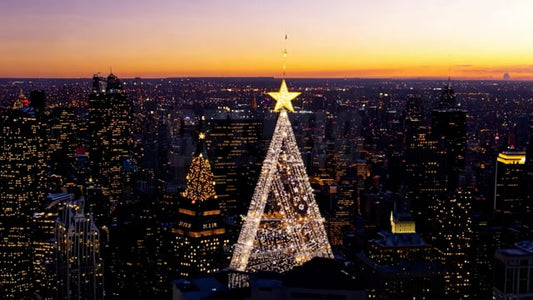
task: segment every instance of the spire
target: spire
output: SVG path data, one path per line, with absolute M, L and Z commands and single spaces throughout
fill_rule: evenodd
M 120 81 L 118 77 L 112 73 L 110 73 L 107 79 L 107 84 L 106 91 L 109 92 L 117 92 L 117 91 L 122 89 L 122 86 Z
M 196 156 L 202 155 L 204 158 L 208 159 L 207 148 L 205 140 L 205 132 L 204 128 L 205 116 L 201 116 L 198 127 L 198 135 L 197 148 L 195 153 L 195 157 Z
M 24 89 L 20 88 L 18 99 L 21 101 L 26 99 L 26 97 L 23 92 L 23 90 Z
M 286 68 L 287 50 L 287 41 L 288 37 L 286 33 L 284 38 L 285 42 L 285 45 L 283 53 L 283 60 L 282 73 L 284 79 L 286 75 Z
M 439 104 L 439 109 L 453 108 L 456 107 L 456 95 L 454 91 L 451 87 L 451 81 L 449 76 L 447 84 L 443 89 L 440 97 Z
M 280 88 L 278 92 L 268 92 L 267 94 L 273 98 L 277 101 L 274 110 L 274 112 L 280 111 L 282 109 L 286 109 L 294 113 L 294 109 L 292 105 L 291 101 L 301 94 L 301 92 L 289 92 L 286 84 L 285 79 L 283 79 Z M 283 78 L 285 77 L 286 65 L 286 61 L 287 51 L 285 46 L 283 53 Z M 287 40 L 287 34 L 285 34 L 285 45 Z

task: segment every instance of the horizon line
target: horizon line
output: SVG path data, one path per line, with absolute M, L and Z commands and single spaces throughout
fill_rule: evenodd
M 170 76 L 154 77 L 150 76 L 146 77 L 139 76 L 131 77 L 124 77 L 116 76 L 123 80 L 146 79 L 207 79 L 205 78 L 214 79 L 293 79 L 297 80 L 308 79 L 319 79 L 352 80 L 445 80 L 445 81 L 449 80 L 449 76 L 438 77 L 432 76 L 418 76 L 400 77 L 402 76 L 394 77 L 379 76 L 373 77 L 372 76 L 366 77 L 358 76 L 348 77 L 334 76 L 328 77 L 308 76 L 310 77 L 302 76 L 289 77 L 283 76 Z M 533 81 L 533 78 L 503 79 L 471 77 L 456 77 L 455 80 L 452 76 L 451 81 L 503 81 L 508 82 Z M 11 77 L 13 76 L 5 77 L 0 76 L 0 80 L 18 80 L 25 79 L 23 80 L 56 79 L 67 79 L 71 80 L 80 79 L 90 79 L 93 77 Z M 99 76 L 103 78 L 108 76 Z

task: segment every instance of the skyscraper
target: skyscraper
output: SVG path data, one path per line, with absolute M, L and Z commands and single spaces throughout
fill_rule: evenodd
M 508 226 L 517 221 L 524 221 L 525 213 L 525 194 L 522 187 L 521 180 L 524 175 L 524 170 L 526 158 L 525 152 L 513 151 L 506 151 L 499 154 L 496 162 L 495 179 L 494 212 L 499 226 Z
M 334 210 L 334 215 L 328 222 L 328 232 L 330 243 L 333 246 L 341 245 L 343 240 L 343 234 L 352 229 L 355 222 L 355 205 L 354 200 L 356 197 L 358 180 L 353 176 L 343 176 L 340 180 L 337 186 L 330 187 L 330 192 L 336 199 L 336 206 Z
M 179 277 L 192 277 L 212 273 L 220 270 L 224 262 L 223 255 L 223 248 L 226 244 L 225 237 L 225 228 L 223 227 L 221 213 L 214 187 L 214 178 L 208 158 L 205 142 L 205 134 L 201 131 L 199 135 L 197 149 L 192 160 L 187 177 L 187 186 L 178 210 L 178 218 L 174 226 L 171 230 L 172 248 Z
M 0 238 L 0 295 L 8 299 L 18 299 L 29 298 L 33 291 L 32 242 L 32 218 L 44 196 L 46 187 L 44 141 L 34 108 L 21 91 L 12 108 L 4 111 L 0 115 Z
M 441 297 L 444 292 L 443 276 L 444 278 L 444 269 L 435 256 L 432 248 L 416 231 L 415 222 L 409 213 L 394 210 L 390 213 L 390 218 L 392 231 L 379 231 L 379 238 L 370 241 L 368 251 L 359 253 L 357 262 L 362 272 L 367 276 L 369 299 L 397 299 L 402 297 L 420 299 L 427 299 L 433 297 Z
M 73 199 L 75 195 L 64 193 L 52 194 L 47 195 L 46 199 L 33 216 L 33 228 L 34 232 L 33 247 L 33 251 L 35 291 L 43 299 L 56 299 L 58 290 L 57 288 L 58 282 L 56 268 L 57 250 L 55 240 L 55 229 L 56 223 L 60 210 L 64 209 L 64 203 Z
M 445 282 L 445 295 L 450 298 L 472 297 L 472 274 L 471 269 L 472 259 L 471 252 L 473 235 L 471 209 L 472 196 L 469 191 L 460 188 L 460 175 L 464 172 L 465 164 L 466 140 L 466 112 L 458 107 L 455 93 L 449 84 L 442 89 L 437 108 L 432 111 L 431 118 L 431 130 L 423 126 L 418 101 L 409 101 L 406 116 L 406 174 L 408 194 L 412 204 L 412 210 L 419 226 L 421 235 L 433 245 L 441 263 L 445 268 L 444 278 Z
M 428 220 L 428 231 L 425 236 L 434 246 L 446 270 L 444 277 L 445 283 L 445 294 L 450 298 L 465 297 L 472 297 L 472 248 L 473 228 L 471 204 L 472 196 L 470 192 L 460 187 L 459 176 L 464 173 L 466 146 L 466 112 L 458 107 L 455 93 L 449 84 L 441 90 L 438 108 L 432 111 L 431 122 L 431 130 L 430 139 L 436 143 L 432 153 L 436 169 L 434 173 L 435 182 L 433 186 L 440 187 L 435 192 L 428 195 L 429 199 L 427 213 L 424 217 Z
M 315 257 L 323 257 L 332 258 L 332 253 L 324 226 L 324 220 L 321 216 L 300 154 L 288 116 L 287 110 L 294 112 L 291 101 L 301 93 L 288 91 L 285 81 L 283 79 L 279 92 L 268 93 L 277 101 L 274 111 L 280 111 L 270 146 L 263 164 L 246 219 L 244 223 L 230 263 L 230 269 L 239 272 L 274 271 L 279 272 L 287 271 Z M 235 276 L 230 283 L 230 286 L 246 285 L 242 278 Z
M 514 248 L 500 249 L 496 250 L 495 255 L 496 262 L 494 272 L 494 278 L 493 295 L 492 299 L 502 300 L 507 299 L 529 299 L 533 298 L 533 269 L 533 241 L 522 241 L 515 244 Z
M 441 193 L 435 194 L 435 206 L 430 212 L 434 217 L 432 221 L 433 225 L 432 243 L 442 264 L 446 270 L 444 275 L 445 289 L 445 295 L 451 299 L 455 299 L 472 297 L 472 266 L 473 264 L 472 259 L 473 227 L 471 206 L 472 196 L 469 191 L 457 190 L 454 192 L 445 194 Z
M 58 299 L 103 299 L 104 295 L 103 266 L 103 262 L 100 256 L 100 233 L 90 214 L 84 213 L 84 199 L 75 200 L 72 194 L 67 194 L 61 204 L 62 207 L 55 225 L 55 236 L 57 255 L 56 262 L 57 266 L 58 290 Z
M 405 184 L 407 188 L 407 197 L 411 204 L 411 210 L 416 221 L 420 229 L 420 233 L 426 237 L 425 233 L 432 230 L 428 217 L 429 209 L 435 205 L 431 201 L 433 195 L 438 192 L 443 192 L 445 188 L 438 178 L 439 165 L 437 153 L 437 142 L 431 138 L 430 127 L 423 125 L 422 106 L 422 99 L 418 96 L 409 96 L 406 109 L 405 118 Z
M 440 185 L 451 191 L 455 190 L 458 186 L 459 175 L 464 172 L 465 164 L 466 140 L 466 111 L 459 108 L 456 104 L 456 95 L 449 83 L 442 91 L 438 108 L 432 111 L 431 128 L 431 137 L 437 144 L 437 156 L 439 169 L 437 173 Z
M 210 130 L 208 144 L 211 155 L 212 167 L 216 184 L 215 187 L 222 212 L 224 217 L 231 217 L 246 213 L 247 206 L 253 192 L 254 184 L 257 180 L 260 167 L 260 159 L 259 157 L 262 153 L 262 147 L 263 121 L 255 119 L 227 119 L 209 120 Z
M 526 221 L 529 227 L 533 229 L 533 184 L 530 183 L 533 182 L 533 123 L 530 123 L 528 130 L 528 141 L 526 149 L 526 156 L 523 176 L 520 183 L 525 196 L 524 199 L 524 208 L 526 215 Z
M 104 84 L 96 74 L 93 78 L 93 85 L 91 94 L 89 96 L 89 121 L 88 125 L 89 141 L 89 157 L 91 161 L 91 168 L 93 177 L 93 181 L 102 186 L 106 196 L 107 194 L 112 207 L 119 202 L 123 191 L 129 180 L 128 173 L 126 169 L 130 155 L 130 150 L 129 145 L 131 137 L 131 114 L 132 106 L 124 91 L 120 80 L 114 74 L 110 74 L 107 78 L 106 84 L 104 89 Z

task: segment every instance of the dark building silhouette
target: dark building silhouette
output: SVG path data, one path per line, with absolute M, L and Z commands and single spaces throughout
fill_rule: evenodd
M 458 183 L 459 175 L 464 172 L 465 164 L 466 142 L 466 111 L 456 106 L 456 94 L 449 85 L 443 89 L 440 99 L 438 108 L 432 111 L 431 126 L 431 137 L 437 144 L 437 151 L 436 153 L 439 167 L 438 176 L 439 183 L 449 191 L 452 191 L 458 187 Z
M 367 275 L 367 289 L 370 299 L 397 299 L 439 297 L 444 294 L 444 286 L 443 282 L 445 270 L 436 257 L 432 248 L 416 231 L 415 222 L 409 213 L 398 211 L 390 212 L 391 231 L 380 231 L 377 239 L 370 240 L 368 251 L 357 255 L 357 264 L 361 274 Z
M 103 188 L 104 195 L 108 196 L 112 208 L 120 202 L 123 192 L 131 179 L 128 174 L 129 169 L 131 134 L 131 118 L 132 106 L 123 89 L 120 80 L 114 74 L 110 74 L 105 85 L 96 74 L 93 78 L 92 92 L 89 96 L 89 120 L 88 124 L 89 144 L 89 158 L 91 162 L 92 180 Z
M 261 156 L 264 151 L 262 148 L 263 124 L 262 120 L 250 119 L 228 119 L 211 120 L 208 125 L 210 129 L 208 143 L 210 151 L 210 156 L 213 163 L 212 167 L 216 183 L 215 187 L 219 201 L 223 216 L 227 218 L 246 213 L 259 173 L 261 165 Z
M 526 216 L 525 220 L 529 228 L 533 228 L 533 184 L 531 184 L 533 181 L 533 123 L 529 125 L 528 137 L 528 141 L 526 149 L 525 158 L 524 171 L 523 176 L 520 183 L 522 187 L 521 189 L 524 193 L 524 212 Z
M 466 112 L 457 106 L 456 94 L 449 84 L 442 89 L 437 108 L 431 112 L 431 129 L 429 130 L 423 126 L 420 116 L 420 102 L 415 99 L 409 100 L 406 112 L 406 154 L 406 176 L 407 194 L 412 203 L 412 209 L 415 219 L 419 223 L 421 235 L 433 245 L 441 264 L 445 267 L 444 278 L 444 294 L 449 298 L 472 297 L 472 248 L 473 230 L 471 205 L 472 199 L 470 192 L 459 188 L 459 179 L 465 170 L 466 138 Z
M 500 249 L 496 250 L 495 255 L 494 283 L 492 299 L 502 300 L 507 299 L 529 299 L 533 298 L 533 269 L 533 241 L 523 241 L 515 244 L 514 248 Z

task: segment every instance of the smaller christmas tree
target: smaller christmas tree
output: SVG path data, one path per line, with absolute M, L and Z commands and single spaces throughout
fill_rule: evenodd
M 177 259 L 176 268 L 180 276 L 185 277 L 197 276 L 219 271 L 223 262 L 223 248 L 228 244 L 225 235 L 225 229 L 222 223 L 221 211 L 219 207 L 214 187 L 214 178 L 207 155 L 205 140 L 205 134 L 200 131 L 197 149 L 193 158 L 187 176 L 187 188 L 182 194 L 183 198 L 179 206 L 177 221 L 171 231 L 175 240 L 173 244 Z
M 216 198 L 213 175 L 209 161 L 207 157 L 207 152 L 205 148 L 205 134 L 201 132 L 199 135 L 198 148 L 195 156 L 193 157 L 188 175 L 186 176 L 187 186 L 185 191 L 182 196 L 191 200 L 192 204 L 196 203 L 198 201 L 204 201 L 211 198 Z

